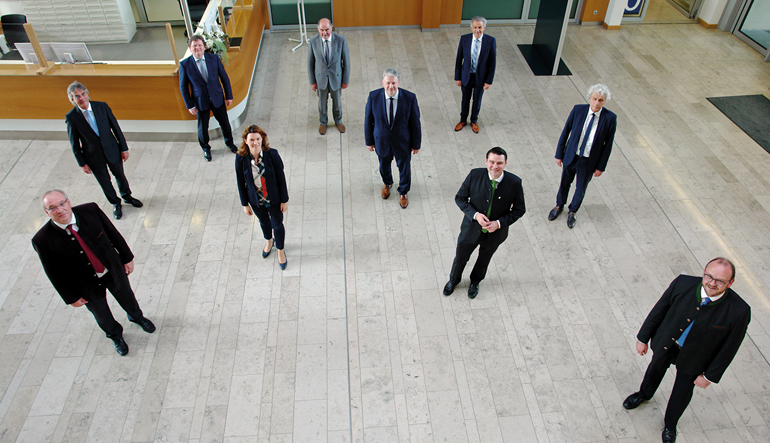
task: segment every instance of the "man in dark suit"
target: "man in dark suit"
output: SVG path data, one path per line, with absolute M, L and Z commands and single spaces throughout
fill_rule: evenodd
M 562 168 L 561 182 L 557 197 L 557 205 L 549 212 L 548 219 L 554 221 L 562 211 L 567 199 L 572 182 L 577 177 L 576 189 L 569 210 L 567 224 L 570 229 L 576 225 L 576 213 L 580 207 L 588 185 L 592 177 L 600 177 L 605 170 L 612 148 L 616 127 L 616 115 L 604 107 L 605 103 L 610 100 L 610 91 L 604 84 L 596 84 L 589 88 L 587 95 L 590 105 L 582 104 L 574 107 L 569 116 L 559 139 L 555 156 L 557 165 Z
M 378 154 L 379 168 L 384 185 L 381 191 L 382 199 L 388 199 L 393 181 L 391 170 L 392 161 L 395 157 L 399 172 L 400 179 L 398 188 L 401 208 L 409 206 L 407 193 L 410 189 L 411 179 L 410 163 L 412 154 L 417 154 L 421 146 L 421 130 L 419 106 L 414 93 L 399 88 L 399 74 L 395 69 L 389 68 L 384 71 L 382 83 L 384 88 L 371 91 L 368 98 L 365 111 L 365 142 L 369 150 Z
M 221 128 L 225 144 L 234 153 L 238 151 L 233 141 L 232 131 L 226 109 L 232 104 L 233 97 L 229 78 L 219 57 L 211 53 L 205 54 L 205 41 L 202 36 L 195 34 L 190 39 L 189 46 L 192 56 L 181 61 L 179 68 L 179 77 L 181 93 L 189 112 L 197 116 L 198 124 L 198 139 L 206 161 L 212 161 L 208 130 L 211 110 Z
M 129 320 L 140 325 L 145 332 L 152 333 L 155 329 L 154 323 L 144 317 L 131 288 L 128 276 L 134 269 L 133 255 L 124 238 L 95 203 L 89 203 L 73 207 L 65 193 L 59 190 L 53 190 L 46 193 L 42 198 L 43 207 L 50 220 L 41 227 L 32 240 L 32 245 L 39 256 L 44 270 L 52 284 L 66 304 L 77 307 L 85 305 L 92 314 L 100 327 L 113 342 L 116 350 L 121 355 L 127 355 L 129 348 L 122 336 L 123 328 L 114 318 L 108 306 L 105 289 L 109 289 L 122 308 L 126 311 Z
M 470 113 L 472 131 L 478 134 L 479 128 L 477 122 L 483 93 L 490 87 L 493 82 L 496 64 L 496 42 L 495 38 L 484 34 L 487 19 L 477 16 L 472 19 L 471 24 L 472 33 L 463 35 L 460 40 L 457 52 L 454 77 L 456 84 L 462 89 L 462 100 L 460 121 L 455 127 L 455 131 L 460 131 L 467 123 L 470 102 L 473 95 L 473 106 Z
M 503 170 L 507 164 L 507 153 L 501 147 L 494 147 L 486 153 L 486 168 L 473 169 L 465 179 L 455 197 L 455 202 L 464 214 L 454 260 L 448 281 L 443 290 L 443 294 L 447 296 L 452 294 L 456 285 L 460 282 L 464 268 L 476 247 L 480 246 L 478 258 L 470 275 L 469 298 L 473 299 L 478 295 L 480 282 L 484 279 L 493 254 L 506 239 L 508 235 L 509 226 L 522 217 L 526 212 L 522 183 L 519 177 Z
M 142 202 L 132 197 L 128 181 L 124 174 L 123 163 L 130 157 L 126 140 L 116 119 L 108 105 L 104 102 L 90 101 L 88 90 L 83 84 L 75 81 L 67 89 L 68 97 L 75 107 L 66 114 L 65 120 L 74 155 L 78 164 L 85 173 L 94 175 L 108 200 L 113 206 L 114 217 L 119 220 L 122 216 L 121 200 L 114 190 L 108 170 L 114 175 L 123 200 L 135 207 L 143 207 Z
M 332 33 L 332 25 L 330 19 L 324 18 L 318 22 L 319 34 L 311 38 L 309 42 L 308 59 L 308 72 L 310 85 L 313 91 L 317 93 L 319 98 L 319 116 L 320 122 L 319 133 L 325 136 L 328 120 L 327 110 L 328 102 L 328 96 L 331 95 L 333 106 L 333 115 L 336 126 L 340 133 L 344 133 L 346 129 L 341 120 L 342 114 L 341 90 L 348 87 L 350 71 L 349 49 L 345 37 Z
M 677 368 L 676 378 L 666 409 L 662 434 L 662 442 L 674 442 L 676 438 L 676 424 L 691 400 L 695 386 L 705 389 L 712 383 L 718 383 L 737 352 L 745 336 L 751 315 L 749 305 L 729 287 L 734 283 L 735 267 L 729 260 L 718 256 L 707 264 L 701 277 L 681 275 L 675 279 L 649 313 L 637 335 L 636 351 L 640 355 L 645 355 L 650 341 L 653 352 L 653 358 L 647 369 L 639 391 L 626 398 L 622 406 L 627 409 L 633 409 L 652 398 L 670 365 L 675 364 Z

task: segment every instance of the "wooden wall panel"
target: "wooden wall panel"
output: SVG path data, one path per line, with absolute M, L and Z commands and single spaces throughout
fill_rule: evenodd
M 334 0 L 333 5 L 335 27 L 393 26 L 422 25 L 422 1 L 418 0 Z
M 179 88 L 179 79 L 173 61 L 168 64 L 146 64 L 126 65 L 122 64 L 88 65 L 58 65 L 45 75 L 35 75 L 34 71 L 23 65 L 0 64 L 0 78 L 5 84 L 3 95 L 5 105 L 0 110 L 0 119 L 62 119 L 73 106 L 66 97 L 66 88 L 75 79 L 86 85 L 93 100 L 104 101 L 109 104 L 118 119 L 137 120 L 195 120 L 185 107 Z M 226 69 L 232 85 L 235 105 L 245 100 L 254 68 L 263 28 L 268 26 L 266 0 L 254 0 L 254 7 L 239 51 L 233 50 L 228 53 L 229 59 Z
M 448 25 L 460 24 L 463 4 L 463 0 L 441 0 L 441 12 L 440 23 Z
M 609 3 L 609 0 L 584 0 L 583 7 L 580 17 L 581 22 L 600 22 L 604 21 Z M 595 11 L 599 11 L 594 16 L 593 12 Z

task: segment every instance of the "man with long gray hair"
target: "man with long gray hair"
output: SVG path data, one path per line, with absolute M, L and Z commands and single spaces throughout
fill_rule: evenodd
M 569 116 L 559 139 L 555 156 L 557 165 L 562 168 L 561 182 L 557 196 L 557 204 L 549 213 L 548 220 L 554 221 L 563 210 L 573 180 L 577 179 L 576 188 L 569 209 L 567 224 L 570 229 L 576 225 L 576 214 L 582 203 L 588 184 L 592 177 L 600 177 L 605 170 L 612 148 L 616 127 L 616 115 L 604 107 L 605 103 L 610 100 L 610 92 L 607 86 L 599 83 L 590 87 L 587 92 L 587 99 L 590 104 L 575 105 Z

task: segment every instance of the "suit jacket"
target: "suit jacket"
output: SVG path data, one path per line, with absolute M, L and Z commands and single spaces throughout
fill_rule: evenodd
M 289 199 L 284 171 L 284 165 L 276 149 L 271 149 L 263 153 L 263 161 L 265 168 L 263 174 L 267 191 L 267 197 L 272 205 L 288 202 Z M 236 177 L 240 200 L 242 206 L 250 205 L 253 207 L 259 206 L 259 200 L 256 187 L 254 181 L 251 163 L 253 157 L 250 153 L 246 156 L 236 155 L 235 164 Z
M 121 152 L 129 150 L 126 141 L 117 121 L 110 108 L 106 103 L 97 101 L 90 101 L 91 106 L 99 132 L 99 136 L 95 133 L 83 114 L 76 106 L 66 114 L 65 120 L 74 155 L 79 166 L 90 165 L 96 167 L 105 165 L 105 161 L 112 164 L 121 162 Z
M 318 89 L 327 89 L 335 91 L 340 89 L 342 84 L 349 84 L 350 67 L 349 50 L 345 37 L 338 34 L 334 34 L 331 40 L 329 52 L 329 63 L 326 62 L 324 54 L 323 41 L 319 35 L 316 35 L 310 39 L 308 54 L 308 72 L 310 85 L 317 84 Z
M 651 347 L 654 353 L 664 352 L 672 346 L 678 346 L 674 343 L 693 320 L 692 327 L 677 357 L 676 365 L 678 370 L 690 375 L 704 375 L 709 381 L 718 383 L 737 352 L 746 333 L 751 315 L 749 306 L 736 292 L 729 288 L 720 299 L 701 308 L 701 277 L 680 275 L 670 285 L 648 315 L 637 334 L 639 341 L 646 343 L 651 340 Z
M 478 55 L 476 75 L 476 87 L 481 87 L 484 83 L 492 85 L 496 66 L 496 41 L 494 37 L 484 34 L 482 38 L 480 52 Z M 462 35 L 459 43 L 457 52 L 454 77 L 455 81 L 461 80 L 463 86 L 467 85 L 470 78 L 471 71 L 472 49 L 473 33 Z
M 185 104 L 188 109 L 196 107 L 198 111 L 206 111 L 213 108 L 220 108 L 226 99 L 231 101 L 233 97 L 229 78 L 219 57 L 212 53 L 205 53 L 204 58 L 209 79 L 204 80 L 196 64 L 193 55 L 180 62 L 179 71 L 180 88 Z
M 77 302 L 82 297 L 89 302 L 105 295 L 104 287 L 99 285 L 99 281 L 92 266 L 75 237 L 48 220 L 32 238 L 32 245 L 39 256 L 44 270 L 52 284 L 66 304 Z M 125 240 L 96 203 L 87 203 L 72 208 L 79 229 L 78 233 L 108 271 L 104 278 L 112 278 L 116 285 L 120 287 L 119 273 L 125 273 L 124 264 L 131 262 L 135 258 Z
M 603 172 L 606 168 L 613 144 L 616 127 L 616 115 L 604 107 L 601 112 L 588 159 L 590 171 L 598 170 Z M 585 121 L 590 109 L 588 104 L 580 104 L 573 107 L 558 141 L 555 158 L 563 160 L 563 165 L 569 165 L 577 155 L 579 141 Z
M 471 170 L 455 196 L 455 202 L 465 215 L 461 227 L 460 237 L 471 242 L 477 242 L 482 232 L 481 225 L 473 218 L 477 211 L 486 215 L 489 208 L 492 191 L 488 170 L 484 167 Z M 494 195 L 489 219 L 499 221 L 500 229 L 488 234 L 492 240 L 498 244 L 502 243 L 508 236 L 509 226 L 522 217 L 526 212 L 522 182 L 519 177 L 504 170 L 503 180 L 497 185 Z
M 392 154 L 396 157 L 401 158 L 408 157 L 411 150 L 419 150 L 421 146 L 421 134 L 420 113 L 416 95 L 404 89 L 399 89 L 398 100 L 392 130 L 388 122 L 384 87 L 370 92 L 365 109 L 365 140 L 366 146 L 374 145 L 378 156 L 383 157 Z

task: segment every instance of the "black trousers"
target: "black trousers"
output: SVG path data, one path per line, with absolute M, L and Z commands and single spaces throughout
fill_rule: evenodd
M 224 103 L 219 107 L 204 111 L 198 110 L 197 116 L 198 124 L 198 138 L 200 146 L 204 149 L 210 149 L 208 129 L 209 128 L 210 112 L 211 111 L 221 128 L 225 144 L 228 148 L 234 146 L 232 131 L 227 114 L 227 108 Z
M 485 278 L 491 258 L 505 238 L 500 238 L 499 232 L 482 234 L 478 237 L 478 241 L 469 241 L 461 230 L 457 245 L 455 258 L 450 273 L 450 280 L 457 285 L 461 280 L 463 271 L 470 257 L 478 245 L 479 247 L 479 252 L 477 260 L 470 274 L 470 280 L 474 283 L 479 282 Z
M 108 289 L 116 300 L 127 314 L 129 321 L 137 321 L 143 318 L 143 314 L 139 306 L 133 291 L 132 291 L 128 277 L 125 273 L 121 272 L 118 278 L 120 284 L 116 285 L 112 277 L 109 273 L 99 279 L 102 295 L 90 301 L 85 305 L 93 315 L 101 329 L 105 332 L 107 337 L 112 339 L 122 337 L 123 328 L 115 319 L 109 307 L 106 297 L 106 289 Z
M 117 163 L 112 163 L 106 162 L 97 166 L 88 165 L 101 187 L 106 197 L 111 204 L 117 204 L 121 202 L 113 187 L 110 172 L 115 177 L 121 196 L 125 199 L 131 197 L 131 191 L 126 177 L 124 173 L 123 163 L 120 159 Z
M 258 219 L 263 233 L 263 237 L 267 240 L 273 239 L 273 232 L 275 235 L 275 247 L 279 250 L 284 250 L 285 229 L 283 222 L 283 214 L 280 210 L 280 202 L 272 203 L 270 207 L 260 206 L 252 206 L 252 210 Z
M 699 375 L 694 375 L 686 374 L 681 371 L 677 370 L 675 381 L 669 399 L 665 414 L 664 421 L 665 427 L 670 429 L 675 430 L 678 422 L 690 402 L 693 395 L 694 382 Z M 660 384 L 668 368 L 671 364 L 675 364 L 679 353 L 679 347 L 673 344 L 669 350 L 661 353 L 654 354 L 652 360 L 645 373 L 644 378 L 640 387 L 640 391 L 648 398 L 652 398 Z
M 471 123 L 477 123 L 480 110 L 481 102 L 484 91 L 483 87 L 484 83 L 477 84 L 476 78 L 476 74 L 472 73 L 468 82 L 466 85 L 461 86 L 462 94 L 460 122 L 466 122 L 469 112 L 471 97 L 473 97 L 473 106 L 470 111 L 470 119 Z
M 588 164 L 589 161 L 587 157 L 580 157 L 576 156 L 573 160 L 570 165 L 562 165 L 562 173 L 560 187 L 557 196 L 557 206 L 562 207 L 565 205 L 571 185 L 574 179 L 577 178 L 576 188 L 572 201 L 569 206 L 569 212 L 577 212 L 581 205 L 589 182 L 593 176 L 594 171 L 589 169 Z

